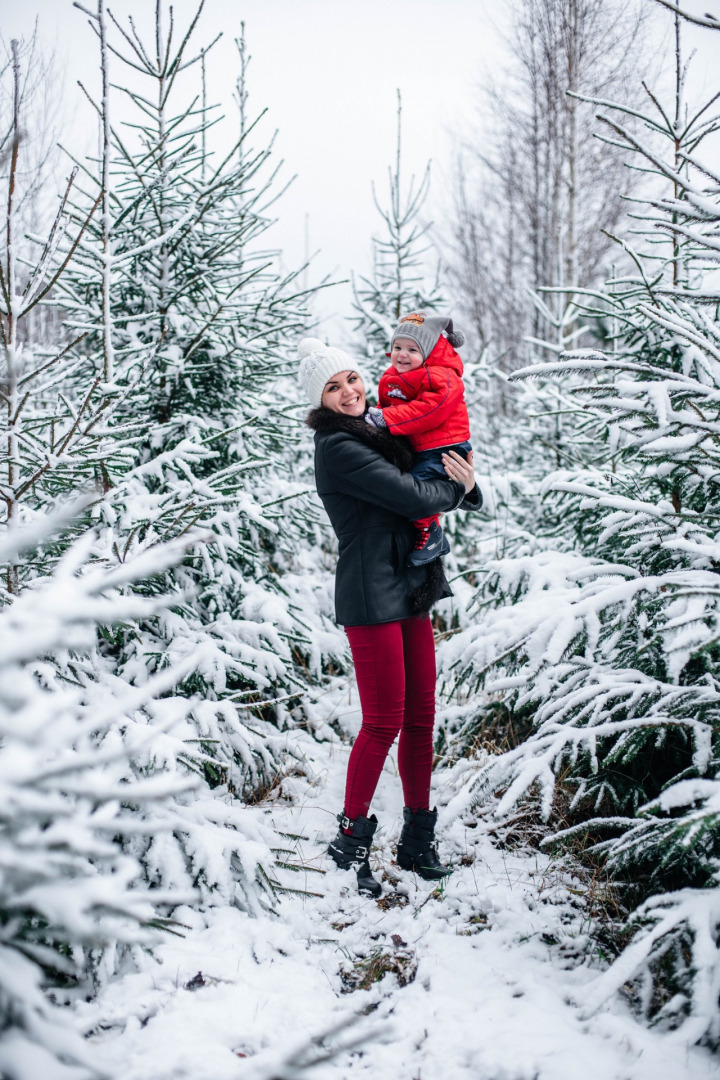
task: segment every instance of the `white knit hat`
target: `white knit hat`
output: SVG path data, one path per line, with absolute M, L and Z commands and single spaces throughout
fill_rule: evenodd
M 299 343 L 298 356 L 301 360 L 299 376 L 303 389 L 311 405 L 315 408 L 320 407 L 324 387 L 331 378 L 340 372 L 348 370 L 358 371 L 358 364 L 349 354 L 338 348 L 328 346 L 318 339 L 306 338 Z

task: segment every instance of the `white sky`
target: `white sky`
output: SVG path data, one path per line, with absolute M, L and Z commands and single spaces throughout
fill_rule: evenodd
M 252 60 L 249 72 L 250 112 L 267 106 L 269 112 L 258 130 L 258 143 L 278 128 L 277 155 L 285 160 L 285 177 L 298 176 L 275 210 L 280 221 L 272 241 L 283 249 L 285 265 L 294 267 L 304 260 L 307 213 L 310 252 L 319 251 L 309 276 L 312 283 L 327 274 L 340 278 L 369 271 L 371 233 L 380 230 L 380 219 L 372 204 L 371 183 L 374 179 L 382 200 L 387 190 L 387 168 L 394 159 L 396 124 L 396 87 L 403 93 L 404 175 L 421 174 L 429 157 L 434 160 L 432 200 L 437 211 L 444 203 L 442 187 L 451 171 L 452 133 L 472 111 L 473 94 L 484 62 L 494 54 L 494 34 L 484 14 L 481 0 L 297 0 L 207 0 L 194 40 L 200 46 L 223 32 L 208 61 L 209 101 L 219 100 L 231 110 L 230 96 L 237 72 L 235 39 L 243 19 Z M 43 44 L 56 44 L 59 60 L 66 65 L 66 118 L 86 117 L 82 131 L 76 127 L 78 146 L 92 121 L 76 85 L 77 78 L 97 86 L 97 45 L 84 15 L 67 0 L 1 0 L 3 37 L 29 36 L 37 15 Z M 139 29 L 151 29 L 155 0 L 110 0 L 110 9 L 122 21 L 131 13 Z M 332 318 L 327 329 L 337 334 L 349 306 L 349 289 L 339 287 L 324 293 L 319 309 Z M 194 0 L 174 0 L 176 21 L 185 27 L 196 7 Z
M 477 83 L 486 68 L 502 81 L 502 48 L 486 12 L 501 20 L 511 8 L 508 0 L 207 0 L 194 40 L 200 46 L 223 32 L 209 59 L 209 101 L 221 101 L 228 112 L 234 110 L 230 97 L 237 71 L 235 39 L 243 18 L 252 61 L 249 72 L 250 110 L 269 109 L 257 132 L 257 146 L 278 130 L 277 156 L 285 159 L 285 177 L 298 176 L 275 210 L 279 220 L 271 242 L 282 250 L 287 267 L 297 267 L 304 259 L 306 218 L 309 214 L 310 252 L 320 251 L 313 263 L 309 281 L 369 271 L 372 234 L 382 227 L 372 202 L 371 184 L 374 179 L 382 202 L 387 199 L 387 170 L 395 155 L 396 87 L 403 93 L 404 176 L 421 175 L 428 159 L 433 158 L 432 215 L 439 221 L 449 201 L 446 190 L 452 170 L 453 135 L 472 122 Z M 64 91 L 67 142 L 81 152 L 93 143 L 94 121 L 76 84 L 78 77 L 94 88 L 98 85 L 97 46 L 85 16 L 68 0 L 0 0 L 2 37 L 29 36 L 37 16 L 44 45 L 55 46 L 66 71 Z M 322 331 L 341 338 L 350 303 L 348 286 L 323 292 L 316 309 L 327 320 Z M 150 37 L 156 0 L 110 0 L 110 8 L 123 23 L 131 13 L 143 37 Z M 716 73 L 720 34 L 702 35 L 706 69 Z M 197 7 L 195 0 L 174 0 L 177 23 L 185 27 Z M 708 0 L 683 0 L 686 8 L 703 13 Z M 669 30 L 671 18 L 658 20 Z

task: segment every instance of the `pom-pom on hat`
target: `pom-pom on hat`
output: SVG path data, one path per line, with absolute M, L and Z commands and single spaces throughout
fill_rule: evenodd
M 312 338 L 305 338 L 298 345 L 298 356 L 301 362 L 299 376 L 303 389 L 311 405 L 316 408 L 321 405 L 322 393 L 327 382 L 341 371 L 351 370 L 358 371 L 357 363 L 349 354 L 338 348 L 328 346 L 318 339 Z
M 444 330 L 448 340 L 455 349 L 461 347 L 465 340 L 464 334 L 460 331 L 453 328 L 453 319 L 443 316 L 427 316 L 416 312 L 403 317 L 393 332 L 390 343 L 391 349 L 396 338 L 403 337 L 412 339 L 417 343 L 426 361 L 436 344 Z

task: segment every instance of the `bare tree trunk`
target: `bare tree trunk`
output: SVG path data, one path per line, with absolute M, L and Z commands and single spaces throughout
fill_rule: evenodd
M 17 333 L 19 314 L 19 301 L 14 226 L 16 185 L 20 140 L 20 66 L 18 41 L 14 39 L 11 43 L 13 82 L 12 126 L 6 222 L 5 270 L 3 288 L 6 310 L 6 318 L 3 330 L 5 359 L 5 386 L 3 392 L 6 399 L 7 419 L 7 486 L 6 491 L 7 519 L 10 526 L 18 520 L 18 502 L 16 496 L 17 481 L 20 469 L 20 444 L 18 436 L 18 425 L 19 421 Z M 18 573 L 16 563 L 10 562 L 7 573 L 7 591 L 12 595 L 18 593 Z
M 100 111 L 102 146 L 101 177 L 102 203 L 102 284 L 103 336 L 104 381 L 109 384 L 113 379 L 115 371 L 111 301 L 112 256 L 112 241 L 111 237 L 112 225 L 110 179 L 111 144 L 111 130 L 109 100 L 109 71 L 104 0 L 98 0 L 97 18 L 100 49 L 102 92 Z
M 571 285 L 578 281 L 576 251 L 577 174 L 577 117 L 578 101 L 576 97 L 568 96 L 566 105 L 568 130 L 567 141 L 567 220 L 565 250 L 565 282 Z M 580 34 L 578 0 L 568 0 L 566 43 L 567 69 L 567 90 L 572 94 L 579 91 L 579 38 Z M 566 307 L 572 302 L 572 292 L 563 294 Z
M 676 173 L 683 167 L 684 163 L 680 157 L 683 92 L 683 75 L 682 66 L 680 17 L 677 9 L 674 18 L 675 54 L 675 103 L 674 126 L 675 133 L 674 150 L 674 164 Z M 673 286 L 677 287 L 681 281 L 680 239 L 677 231 L 672 232 L 672 276 Z M 673 181 L 673 194 L 675 201 L 682 197 L 682 191 L 678 182 Z M 677 225 L 679 218 L 677 212 L 672 213 L 672 224 Z M 679 0 L 676 0 L 676 8 L 679 9 Z
M 8 162 L 3 248 L 0 260 L 0 398 L 4 406 L 0 423 L 0 497 L 5 505 L 7 525 L 11 527 L 20 521 L 23 502 L 34 498 L 34 489 L 58 464 L 61 472 L 91 428 L 90 401 L 95 385 L 77 410 L 67 409 L 71 415 L 56 444 L 53 411 L 48 418 L 43 389 L 37 390 L 37 377 L 54 369 L 51 378 L 56 376 L 67 352 L 86 335 L 67 346 L 42 362 L 26 365 L 23 359 L 30 354 L 21 341 L 27 341 L 27 325 L 63 274 L 81 242 L 97 203 L 80 226 L 74 240 L 65 239 L 70 216 L 67 204 L 78 169 L 73 170 L 39 258 L 30 258 L 30 248 L 19 249 L 23 238 L 22 206 L 32 207 L 32 197 L 43 181 L 42 162 L 32 154 L 25 158 L 28 98 L 34 96 L 27 69 L 21 70 L 21 58 L 25 58 L 31 73 L 43 78 L 46 73 L 34 51 L 34 39 L 29 44 L 11 41 L 12 108 L 8 133 L 0 147 L 0 156 Z M 6 571 L 7 595 L 16 596 L 20 589 L 19 563 L 11 559 Z M 43 407 L 29 417 L 28 402 L 40 394 Z M 53 494 L 63 485 L 61 480 Z

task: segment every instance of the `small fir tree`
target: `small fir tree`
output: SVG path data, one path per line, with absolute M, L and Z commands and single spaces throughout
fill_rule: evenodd
M 429 161 L 418 185 L 413 175 L 406 192 L 402 179 L 402 100 L 398 89 L 396 151 L 394 167 L 389 167 L 389 207 L 384 207 L 380 202 L 374 184 L 372 190 L 374 204 L 383 221 L 383 233 L 372 240 L 372 275 L 353 280 L 354 333 L 368 372 L 376 383 L 387 365 L 385 356 L 393 329 L 403 315 L 414 311 L 433 312 L 443 307 L 444 301 L 439 282 L 439 267 L 432 283 L 427 279 L 427 259 L 430 248 L 427 237 L 432 224 L 422 219 L 430 188 L 430 165 Z
M 233 702 L 263 701 L 258 722 L 285 722 L 284 700 L 305 688 L 304 674 L 295 673 L 295 655 L 303 652 L 311 631 L 284 592 L 273 564 L 278 551 L 277 523 L 285 514 L 284 499 L 301 488 L 287 481 L 274 461 L 291 436 L 292 422 L 269 391 L 284 369 L 288 339 L 302 327 L 306 315 L 291 278 L 279 278 L 258 242 L 270 223 L 265 212 L 275 174 L 263 179 L 270 150 L 252 151 L 245 90 L 240 92 L 240 135 L 218 162 L 210 149 L 216 112 L 197 95 L 186 98 L 181 76 L 199 75 L 209 48 L 190 54 L 190 43 L 202 10 L 201 4 L 186 30 L 176 37 L 172 13 L 165 30 L 163 4 L 156 4 L 156 51 L 99 7 L 90 19 L 100 42 L 102 70 L 116 60 L 133 79 L 124 93 L 137 118 L 125 137 L 112 124 L 110 90 L 97 105 L 105 149 L 99 176 L 89 163 L 83 167 L 91 198 L 96 190 L 104 211 L 88 229 L 77 270 L 66 278 L 62 299 L 74 325 L 88 335 L 83 346 L 124 398 L 119 415 L 142 426 L 135 462 L 98 508 L 109 556 L 188 533 L 196 539 L 188 558 L 164 585 L 178 596 L 176 608 L 154 624 L 136 627 L 107 643 L 126 672 L 155 667 L 183 655 L 195 654 L 199 663 L 184 689 L 209 701 L 227 700 L 211 723 L 198 719 L 197 765 L 212 783 L 227 783 L 238 792 L 266 783 L 279 764 L 262 739 L 250 739 Z

